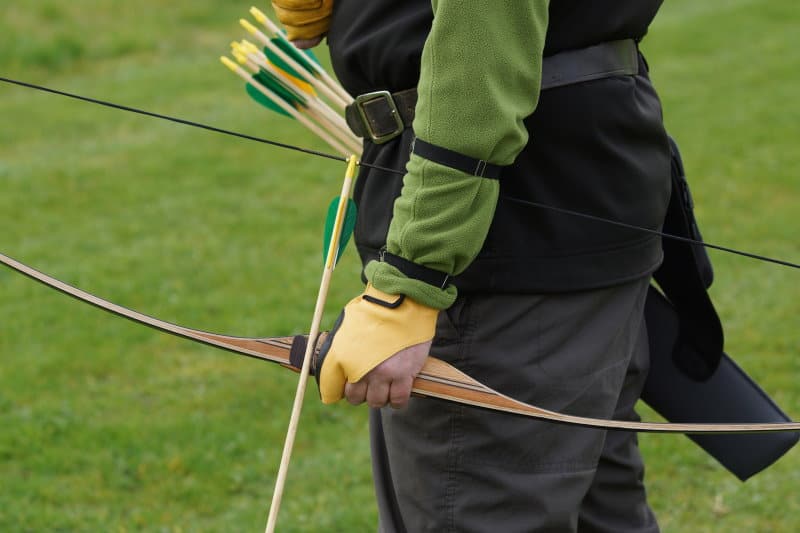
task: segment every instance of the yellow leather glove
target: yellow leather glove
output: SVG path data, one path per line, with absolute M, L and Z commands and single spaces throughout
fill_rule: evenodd
M 368 285 L 364 293 L 350 301 L 345 307 L 336 324 L 321 348 L 314 367 L 323 403 L 335 403 L 343 397 L 345 384 L 359 381 L 371 370 L 403 349 L 431 340 L 434 336 L 439 310 L 425 306 L 405 296 L 390 295 Z
M 287 30 L 287 38 L 291 41 L 302 39 L 313 39 L 325 35 L 328 29 L 334 0 L 273 0 L 272 4 L 277 17 Z

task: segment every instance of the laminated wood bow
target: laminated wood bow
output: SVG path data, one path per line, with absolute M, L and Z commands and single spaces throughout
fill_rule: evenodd
M 412 391 L 417 396 L 440 399 L 463 404 L 557 423 L 602 429 L 662 433 L 758 433 L 784 431 L 800 431 L 800 422 L 771 423 L 701 424 L 636 422 L 600 419 L 576 416 L 551 411 L 516 400 L 490 388 L 445 362 L 430 356 L 414 383 Z M 291 357 L 292 352 L 301 353 L 306 345 L 306 337 L 271 337 L 255 338 L 231 336 L 202 331 L 171 323 L 140 313 L 103 299 L 36 270 L 0 253 L 0 263 L 41 283 L 79 300 L 133 321 L 167 333 L 209 345 L 242 355 L 278 364 L 291 370 L 299 372 L 298 359 Z

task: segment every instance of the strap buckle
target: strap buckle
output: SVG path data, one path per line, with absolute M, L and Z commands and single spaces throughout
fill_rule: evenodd
M 396 104 L 390 92 L 383 90 L 363 94 L 356 97 L 354 103 L 369 136 L 372 142 L 376 144 L 382 144 L 397 137 L 403 133 L 405 126 L 400 115 Z M 374 123 L 369 120 L 368 115 L 365 109 L 365 105 L 377 103 L 379 101 L 384 101 L 388 109 L 389 114 L 394 120 L 395 128 L 387 132 L 374 130 Z

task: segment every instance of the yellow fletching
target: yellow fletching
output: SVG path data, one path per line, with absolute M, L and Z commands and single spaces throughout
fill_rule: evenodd
M 299 90 L 308 95 L 316 96 L 316 92 L 312 85 L 303 80 L 292 75 L 271 62 L 268 64 L 282 77 L 287 81 L 299 89 Z

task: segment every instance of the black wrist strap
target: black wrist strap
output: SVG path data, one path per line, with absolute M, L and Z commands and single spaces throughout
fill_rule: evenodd
M 503 166 L 491 164 L 484 160 L 476 159 L 440 146 L 434 145 L 416 137 L 412 143 L 412 153 L 431 161 L 461 171 L 470 175 L 492 179 L 500 179 Z
M 408 278 L 418 280 L 441 289 L 445 288 L 450 277 L 449 274 L 423 266 L 396 255 L 389 253 L 385 249 L 380 251 L 380 261 L 388 264 L 396 268 Z

